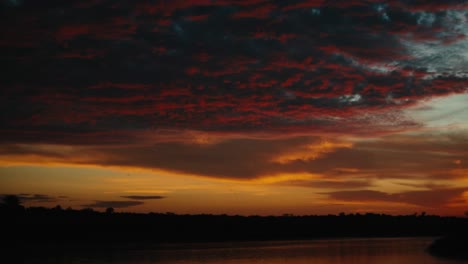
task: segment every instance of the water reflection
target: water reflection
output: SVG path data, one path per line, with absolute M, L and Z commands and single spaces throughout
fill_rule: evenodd
M 76 251 L 61 252 L 60 256 L 50 256 L 46 259 L 37 257 L 26 263 L 80 263 L 101 264 L 105 263 L 120 264 L 141 264 L 216 263 L 264 263 L 277 264 L 281 263 L 300 264 L 310 263 L 323 264 L 347 263 L 351 264 L 372 263 L 388 264 L 393 263 L 404 264 L 423 263 L 427 264 L 460 263 L 465 262 L 434 258 L 425 252 L 426 247 L 432 242 L 433 238 L 380 238 L 376 239 L 339 239 L 304 241 L 258 242 L 216 243 L 166 245 L 149 249 L 139 250 L 85 251 Z

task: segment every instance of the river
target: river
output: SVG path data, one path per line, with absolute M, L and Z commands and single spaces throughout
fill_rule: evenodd
M 277 264 L 281 263 L 296 264 L 334 264 L 339 263 L 356 264 L 373 263 L 384 264 L 413 264 L 417 263 L 428 264 L 461 263 L 468 263 L 468 262 L 440 259 L 432 256 L 426 252 L 427 246 L 432 242 L 433 238 L 348 238 L 344 239 L 324 239 L 318 240 L 251 242 L 175 244 L 160 245 L 143 249 L 126 249 L 101 251 L 97 250 L 86 251 L 72 250 L 65 252 L 56 252 L 52 255 L 28 259 L 25 263 L 49 263 L 126 264 L 174 264 L 203 263 L 208 264 L 221 263 L 225 264 L 244 263 L 260 263 Z

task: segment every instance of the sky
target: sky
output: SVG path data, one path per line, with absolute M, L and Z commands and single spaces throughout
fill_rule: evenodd
M 408 214 L 424 212 L 443 215 L 462 215 L 468 208 L 468 5 L 464 0 L 429 1 L 415 0 L 360 1 L 314 0 L 67 0 L 0 0 L 0 61 L 3 66 L 0 77 L 0 195 L 17 194 L 26 206 L 56 206 L 102 210 L 112 206 L 118 211 L 259 215 L 365 213 Z

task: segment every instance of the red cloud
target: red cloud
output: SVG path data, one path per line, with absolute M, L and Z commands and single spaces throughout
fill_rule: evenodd
M 192 21 L 201 21 L 205 20 L 210 16 L 208 15 L 195 15 L 191 16 L 186 16 L 185 18 Z
M 422 11 L 431 12 L 437 12 L 447 10 L 464 10 L 468 9 L 468 3 L 462 3 L 459 1 L 434 1 L 416 0 L 418 1 L 413 1 L 406 3 L 403 1 L 395 1 L 395 5 L 400 7 L 400 8 L 414 12 Z
M 106 21 L 101 23 L 91 24 L 72 24 L 61 26 L 57 31 L 55 36 L 58 41 L 65 41 L 73 39 L 80 36 L 87 36 L 92 38 L 101 39 L 128 39 L 131 35 L 135 33 L 137 27 L 135 23 L 126 18 L 120 17 L 113 17 L 110 21 Z
M 284 87 L 288 87 L 295 83 L 299 81 L 303 78 L 304 74 L 303 73 L 300 73 L 296 74 L 281 84 Z
M 312 8 L 320 7 L 327 1 L 325 0 L 311 0 L 309 1 L 301 1 L 301 2 L 290 5 L 286 5 L 283 9 L 283 11 L 287 11 L 299 9 Z
M 276 8 L 277 8 L 276 5 L 270 4 L 265 4 L 251 8 L 247 10 L 243 10 L 235 13 L 232 18 L 254 18 L 261 19 L 268 18 L 271 12 Z
M 176 0 L 126 2 L 86 1 L 69 5 L 56 3 L 49 9 L 58 17 L 30 12 L 35 6 L 25 1 L 26 7 L 13 9 L 5 18 L 9 22 L 0 27 L 6 38 L 0 42 L 5 49 L 1 55 L 4 62 L 11 64 L 0 81 L 5 94 L 3 104 L 12 114 L 3 118 L 6 127 L 40 130 L 46 127 L 60 128 L 65 127 L 113 130 L 119 124 L 143 129 L 151 127 L 238 133 L 249 131 L 280 133 L 293 131 L 306 132 L 335 132 L 362 133 L 372 125 L 376 128 L 368 133 L 399 130 L 416 125 L 403 118 L 398 112 L 424 98 L 463 92 L 466 87 L 466 78 L 447 72 L 430 72 L 420 61 L 417 54 L 403 44 L 408 38 L 415 43 L 437 39 L 443 45 L 451 45 L 466 38 L 457 30 L 457 21 L 436 24 L 432 27 L 418 24 L 413 9 L 455 9 L 461 6 L 455 1 L 430 6 L 420 1 L 411 2 L 391 1 L 384 7 L 392 17 L 391 23 L 381 20 L 382 12 L 375 8 L 376 1 L 297 1 L 291 2 L 248 1 Z M 377 121 L 369 122 L 369 116 L 376 116 Z M 13 22 L 22 20 L 24 25 Z

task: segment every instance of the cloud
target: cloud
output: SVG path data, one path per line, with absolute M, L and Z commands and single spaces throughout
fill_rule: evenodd
M 154 200 L 167 198 L 163 196 L 158 196 L 154 195 L 150 196 L 134 195 L 130 196 L 122 196 L 120 197 L 134 200 Z
M 102 160 L 102 164 L 132 166 L 163 169 L 169 171 L 185 173 L 195 175 L 202 175 L 216 177 L 246 179 L 253 178 L 264 175 L 276 174 L 280 172 L 301 172 L 301 169 L 295 170 L 288 165 L 284 166 L 274 161 L 278 153 L 282 153 L 293 152 L 295 148 L 301 149 L 303 145 L 314 144 L 319 144 L 320 139 L 315 137 L 297 137 L 278 140 L 244 139 L 235 139 L 207 145 L 193 144 L 188 144 L 176 142 L 162 143 L 152 145 L 152 147 L 130 147 L 122 149 L 111 156 L 108 156 Z
M 330 192 L 328 194 L 331 199 L 346 201 L 375 202 L 383 202 L 406 203 L 431 208 L 438 208 L 447 206 L 453 203 L 466 203 L 466 201 L 463 197 L 463 193 L 468 190 L 468 188 L 448 188 L 446 189 L 435 189 L 419 191 L 410 191 L 391 194 L 379 191 L 367 190 L 345 191 Z
M 144 204 L 144 202 L 138 201 L 95 201 L 94 203 L 90 204 L 82 205 L 83 207 L 100 208 L 106 208 L 110 207 L 117 208 L 125 208 L 140 205 Z
M 23 0 L 2 0 L 2 4 L 7 5 L 5 6 L 10 6 L 15 7 L 20 6 L 22 4 Z
M 467 43 L 464 11 L 467 4 L 462 1 L 447 1 L 442 4 L 437 1 L 392 1 L 388 3 L 375 3 L 371 1 L 248 1 L 152 1 L 114 1 L 111 9 L 108 1 L 59 1 L 43 0 L 40 6 L 32 1 L 4 1 L 4 27 L 0 28 L 3 38 L 0 42 L 0 59 L 7 67 L 0 82 L 2 89 L 0 112 L 9 114 L 0 115 L 0 135 L 3 142 L 92 145 L 97 144 L 116 144 L 135 140 L 142 131 L 158 131 L 168 129 L 180 131 L 203 131 L 207 133 L 259 133 L 282 135 L 292 133 L 346 133 L 351 135 L 378 134 L 419 128 L 418 123 L 401 114 L 405 109 L 429 97 L 466 92 L 466 49 Z M 51 12 L 31 12 L 45 8 Z
M 18 197 L 22 202 L 40 202 L 38 203 L 45 202 L 55 202 L 62 198 L 62 196 L 56 197 L 43 194 L 29 194 L 24 193 L 20 194 L 12 194 Z M 8 195 L 13 195 L 11 194 L 0 194 L 1 199 L 2 198 Z
M 340 181 L 334 180 L 294 180 L 290 181 L 280 182 L 280 184 L 298 186 L 303 187 L 307 187 L 319 189 L 334 189 L 345 190 L 361 188 L 372 187 L 372 182 L 368 180 L 357 179 L 359 180 L 338 180 Z
M 13 162 L 19 159 L 25 162 L 47 162 L 147 168 L 191 175 L 207 176 L 215 178 L 247 180 L 284 174 L 302 174 L 321 175 L 323 182 L 302 182 L 306 186 L 336 184 L 337 188 L 341 183 L 343 188 L 364 181 L 409 179 L 419 181 L 429 180 L 434 181 L 455 180 L 463 178 L 466 171 L 468 142 L 464 132 L 455 133 L 425 132 L 412 135 L 394 135 L 370 139 L 362 138 L 355 139 L 343 137 L 339 140 L 330 137 L 308 136 L 301 136 L 278 138 L 235 138 L 210 141 L 172 142 L 156 142 L 133 144 L 122 146 L 84 146 L 64 147 L 26 145 L 4 146 L 0 147 L 0 158 L 5 162 Z
M 392 198 L 392 195 L 384 192 L 368 190 L 360 190 L 356 191 L 346 191 L 332 192 L 327 194 L 331 197 L 330 198 L 339 200 L 348 201 L 392 201 L 396 200 Z

